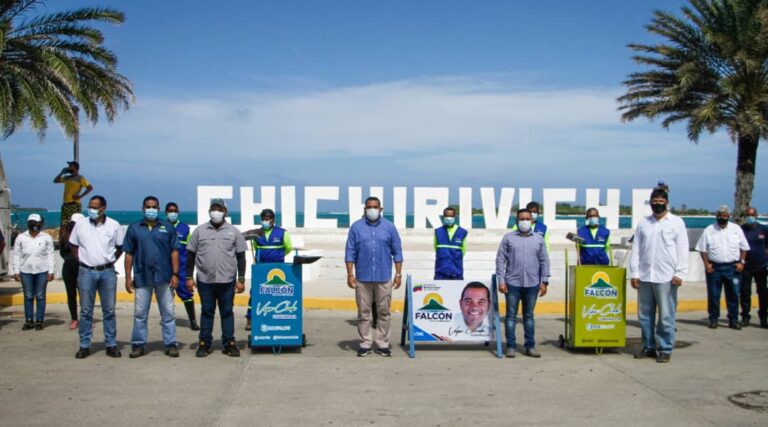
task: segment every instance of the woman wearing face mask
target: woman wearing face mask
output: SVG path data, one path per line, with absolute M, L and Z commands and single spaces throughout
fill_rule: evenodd
M 74 330 L 78 328 L 77 287 L 77 281 L 79 266 L 77 258 L 75 258 L 72 252 L 72 246 L 69 242 L 69 238 L 73 228 L 78 221 L 86 219 L 81 213 L 76 213 L 71 216 L 70 222 L 61 226 L 60 230 L 59 247 L 60 253 L 64 261 L 62 269 L 62 278 L 64 282 L 67 295 L 67 301 L 71 319 L 69 329 Z
M 611 265 L 612 259 L 610 244 L 610 230 L 599 224 L 600 217 L 597 208 L 589 208 L 586 212 L 586 224 L 578 229 L 577 234 L 583 241 L 578 244 L 579 252 L 580 265 Z
M 52 236 L 42 232 L 43 220 L 39 214 L 30 214 L 27 222 L 28 230 L 18 236 L 14 244 L 13 257 L 11 268 L 16 281 L 21 281 L 24 295 L 25 322 L 21 330 L 39 329 L 43 329 L 46 300 L 46 290 L 48 281 L 53 280 L 54 262 L 54 246 Z M 37 305 L 36 314 L 33 308 Z

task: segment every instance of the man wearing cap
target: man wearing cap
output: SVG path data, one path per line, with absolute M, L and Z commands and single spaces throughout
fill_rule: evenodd
M 13 257 L 11 265 L 11 273 L 17 281 L 21 281 L 24 295 L 25 324 L 23 325 L 22 330 L 34 329 L 42 331 L 46 305 L 46 289 L 48 281 L 53 280 L 54 266 L 54 243 L 50 235 L 42 231 L 43 221 L 39 214 L 34 213 L 29 215 L 27 222 L 28 230 L 18 236 L 15 241 L 13 249 Z M 34 310 L 35 303 L 38 307 L 35 314 Z
M 244 292 L 246 262 L 245 258 L 246 244 L 241 232 L 225 220 L 227 209 L 224 200 L 216 198 L 211 201 L 209 211 L 210 221 L 199 225 L 191 235 L 187 248 L 186 285 L 191 292 L 196 284 L 193 276 L 195 267 L 197 268 L 197 287 L 201 300 L 202 307 L 199 346 L 196 352 L 196 357 L 206 357 L 211 353 L 212 333 L 216 306 L 218 305 L 220 312 L 222 334 L 223 352 L 231 357 L 239 357 L 240 353 L 234 335 L 234 316 L 233 312 L 234 294 Z
M 451 207 L 446 207 L 443 212 L 443 226 L 435 229 L 434 240 L 434 245 L 436 253 L 434 280 L 463 280 L 463 260 L 466 250 L 467 231 L 455 223 L 456 217 L 456 213 L 455 209 Z
M 745 212 L 745 222 L 741 227 L 749 244 L 750 248 L 746 258 L 746 263 L 741 278 L 740 298 L 741 304 L 742 326 L 748 326 L 751 318 L 752 297 L 751 284 L 754 277 L 759 303 L 758 314 L 761 328 L 768 328 L 768 228 L 757 221 L 758 213 L 754 207 L 750 207 Z
M 598 210 L 593 207 L 586 210 L 586 222 L 584 226 L 580 227 L 577 231 L 578 236 L 582 239 L 578 244 L 580 265 L 610 265 L 612 260 L 610 242 L 610 230 L 599 224 L 600 216 Z
M 640 221 L 634 233 L 634 247 L 630 255 L 630 272 L 631 286 L 638 291 L 638 318 L 641 328 L 642 350 L 635 355 L 635 359 L 655 358 L 658 363 L 666 363 L 670 361 L 675 342 L 675 331 L 677 300 L 677 293 L 688 273 L 689 246 L 686 228 L 682 219 L 668 211 L 668 193 L 664 189 L 656 188 L 651 192 L 650 205 L 653 213 Z M 658 312 L 658 322 L 654 326 L 655 321 Z
M 72 214 L 81 212 L 82 208 L 80 200 L 93 190 L 93 188 L 86 178 L 79 174 L 79 163 L 75 161 L 67 162 L 68 166 L 62 169 L 60 173 L 54 178 L 53 182 L 56 183 L 64 184 L 63 201 L 61 209 L 61 224 L 65 224 L 69 223 Z M 81 193 L 84 188 L 86 190 Z
M 720 315 L 720 297 L 723 286 L 725 289 L 725 296 L 729 328 L 740 331 L 739 310 L 740 278 L 745 265 L 747 253 L 750 248 L 749 244 L 741 228 L 734 224 L 730 224 L 730 213 L 728 207 L 724 205 L 717 210 L 715 223 L 705 228 L 696 245 L 696 249 L 700 254 L 706 270 L 708 303 L 709 325 L 711 329 L 717 328 Z
M 255 253 L 255 262 L 260 263 L 284 263 L 286 254 L 287 256 L 293 249 L 290 234 L 283 228 L 275 226 L 275 212 L 271 209 L 265 209 L 260 213 L 261 229 L 256 231 L 256 239 L 252 240 L 252 247 Z M 248 308 L 246 316 L 246 322 L 245 331 L 251 331 L 252 315 L 251 299 L 249 296 Z
M 72 245 L 73 255 L 79 261 L 78 286 L 81 307 L 79 324 L 80 348 L 75 356 L 78 360 L 90 356 L 90 347 L 93 330 L 93 314 L 96 294 L 98 291 L 103 317 L 103 326 L 107 355 L 114 358 L 121 358 L 121 351 L 117 348 L 115 307 L 116 299 L 116 284 L 117 280 L 114 264 L 121 255 L 124 233 L 119 223 L 106 215 L 107 200 L 98 194 L 90 198 L 88 209 L 88 219 L 76 222 L 68 241 Z

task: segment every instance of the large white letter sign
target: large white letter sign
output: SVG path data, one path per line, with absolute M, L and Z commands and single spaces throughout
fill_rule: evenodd
M 254 221 L 254 216 L 259 215 L 263 209 L 271 209 L 276 210 L 275 197 L 276 192 L 274 186 L 261 186 L 261 202 L 257 203 L 253 202 L 254 194 L 253 187 L 240 187 L 240 198 L 241 226 L 247 228 L 253 228 L 255 224 Z
M 280 198 L 281 204 L 281 223 L 284 228 L 296 228 L 296 201 L 295 186 L 282 186 Z
M 600 216 L 606 220 L 606 228 L 613 230 L 619 228 L 620 189 L 607 189 L 606 205 L 600 205 L 600 189 L 586 189 L 586 208 L 588 209 L 593 207 L 599 210 Z
M 568 188 L 566 189 L 543 189 L 543 205 L 544 223 L 549 227 L 553 229 L 568 229 L 575 230 L 577 227 L 577 222 L 574 220 L 556 220 L 556 206 L 558 202 L 575 202 L 576 196 L 576 188 Z
M 327 186 L 323 187 L 305 187 L 304 196 L 305 200 L 304 219 L 304 228 L 337 228 L 337 219 L 321 219 L 317 218 L 317 210 L 318 200 L 338 200 L 339 194 L 339 186 Z
M 449 189 L 446 187 L 414 187 L 414 229 L 424 229 L 427 221 L 431 224 L 432 228 L 436 228 L 442 225 L 440 217 L 444 208 L 448 206 L 449 196 Z M 428 203 L 431 201 L 435 203 Z
M 472 198 L 473 192 L 471 187 L 460 187 L 459 192 L 459 206 L 460 226 L 468 230 L 472 228 L 472 221 L 473 217 L 472 208 Z
M 233 190 L 233 186 L 197 186 L 197 224 L 203 224 L 209 220 L 208 212 L 210 207 L 210 201 L 215 198 L 230 199 L 232 198 Z
M 632 189 L 632 229 L 636 228 L 642 218 L 652 214 L 649 202 L 652 189 Z
M 496 210 L 495 195 L 495 190 L 491 187 L 484 187 L 480 189 L 481 191 L 481 198 L 485 227 L 488 229 L 506 229 L 508 225 L 510 213 L 511 211 L 515 192 L 515 188 L 509 188 L 505 187 L 501 188 L 500 196 L 498 206 Z
M 394 224 L 397 229 L 406 229 L 407 205 L 407 187 L 393 187 L 393 201 L 392 210 L 394 217 Z

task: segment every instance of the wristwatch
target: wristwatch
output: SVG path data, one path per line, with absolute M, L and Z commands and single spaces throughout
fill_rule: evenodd
M 542 285 L 543 283 L 546 287 L 547 285 L 548 287 L 549 283 L 548 281 L 542 281 Z

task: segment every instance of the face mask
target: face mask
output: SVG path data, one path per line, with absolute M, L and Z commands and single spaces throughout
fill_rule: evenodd
M 144 214 L 145 219 L 151 221 L 155 221 L 158 217 L 159 212 L 157 208 L 149 208 L 145 209 Z
M 746 216 L 745 220 L 746 224 L 751 225 L 755 224 L 757 221 L 756 217 L 752 216 Z
M 209 214 L 211 220 L 214 224 L 218 224 L 222 222 L 224 218 L 224 212 L 218 211 L 210 211 Z
M 29 223 L 28 224 L 28 228 L 30 231 L 37 232 L 41 230 L 41 226 L 39 223 L 31 222 Z
M 526 220 L 518 220 L 517 224 L 518 228 L 521 232 L 526 233 L 530 231 L 531 227 L 532 221 Z
M 539 216 L 539 214 L 534 212 L 531 212 L 532 222 L 536 222 Z
M 173 223 L 175 223 L 178 219 L 178 215 L 180 215 L 176 212 L 170 212 L 166 214 L 167 220 Z
M 380 212 L 378 208 L 368 208 L 370 209 L 366 209 L 365 213 L 368 220 L 374 222 L 378 220 L 380 215 Z
M 660 214 L 666 211 L 667 209 L 666 204 L 656 203 L 655 204 L 651 204 L 651 208 L 654 213 L 656 214 Z
M 443 220 L 443 224 L 448 227 L 453 226 L 455 223 L 455 217 L 444 217 Z
M 88 218 L 95 221 L 96 220 L 100 217 L 100 214 L 99 209 L 97 209 L 89 208 L 87 214 Z
M 261 225 L 263 230 L 268 230 L 272 228 L 272 224 L 271 221 L 261 221 Z
M 719 226 L 724 226 L 728 224 L 729 220 L 728 218 L 717 218 L 716 220 Z
M 594 226 L 598 226 L 599 224 L 599 217 L 591 217 L 587 218 L 587 225 L 591 227 Z

